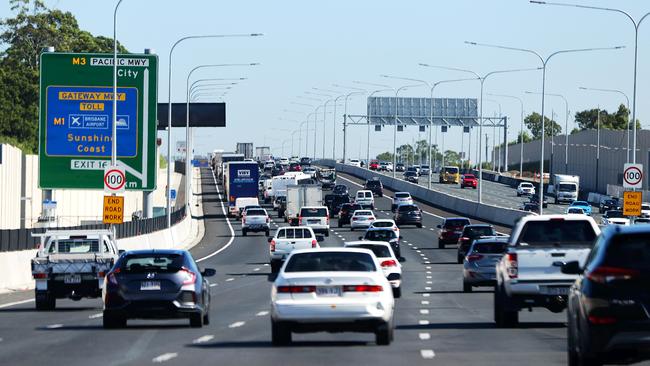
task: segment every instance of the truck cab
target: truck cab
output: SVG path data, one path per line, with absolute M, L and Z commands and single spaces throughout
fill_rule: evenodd
M 579 185 L 580 177 L 576 176 L 559 174 L 554 174 L 552 178 L 552 183 L 548 189 L 549 194 L 555 197 L 555 204 L 562 202 L 570 203 L 578 199 L 579 191 Z

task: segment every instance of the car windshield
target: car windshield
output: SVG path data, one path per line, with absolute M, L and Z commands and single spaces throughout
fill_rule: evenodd
M 392 230 L 370 230 L 366 232 L 365 238 L 366 240 L 379 241 L 389 241 L 396 238 L 396 233 Z
M 472 247 L 471 253 L 495 254 L 500 254 L 505 252 L 507 248 L 507 243 L 503 242 L 484 242 L 480 243 L 475 243 Z
M 419 209 L 417 206 L 413 205 L 403 205 L 399 206 L 399 212 L 404 212 L 419 211 Z
M 405 176 L 410 177 L 412 176 L 416 176 L 417 173 L 413 171 L 407 171 L 404 175 Z
M 466 237 L 474 238 L 482 236 L 493 236 L 496 234 L 493 227 L 487 226 L 473 226 L 469 227 L 465 227 L 464 229 L 463 236 L 468 236 Z
M 449 219 L 445 221 L 444 227 L 448 228 L 451 227 L 459 227 L 464 226 L 470 224 L 469 220 L 465 219 Z
M 333 202 L 337 204 L 346 203 L 350 202 L 350 197 L 345 195 L 334 195 L 332 199 Z
M 367 244 L 356 244 L 352 247 L 358 248 L 367 249 L 371 250 L 376 257 L 381 258 L 391 257 L 392 256 L 390 250 L 387 245 Z
M 372 188 L 376 188 L 381 186 L 381 182 L 379 181 L 368 181 L 366 184 L 367 187 Z
M 327 216 L 327 212 L 326 208 L 302 208 L 300 212 L 300 216 L 305 217 L 322 217 Z
M 304 253 L 296 254 L 291 257 L 284 270 L 286 273 L 297 272 L 341 272 L 345 271 L 356 272 L 374 272 L 376 269 L 373 258 L 368 253 L 346 252 L 315 252 L 313 253 Z
M 644 271 L 650 271 L 650 236 L 643 234 L 623 234 L 612 237 L 611 241 L 607 247 L 604 258 L 604 266 L 619 268 L 626 268 Z
M 120 267 L 121 271 L 134 273 L 151 272 L 176 272 L 183 267 L 184 259 L 181 254 L 172 254 L 152 253 L 150 254 L 137 254 L 129 255 L 124 258 Z
M 444 167 L 443 169 L 443 173 L 452 174 L 456 174 L 460 171 L 459 170 L 457 167 Z
M 576 186 L 572 184 L 560 184 L 559 187 L 559 191 L 564 192 L 573 192 L 576 190 Z
M 410 198 L 410 194 L 408 193 L 396 193 L 395 196 L 397 198 Z
M 616 210 L 611 210 L 606 212 L 606 216 L 609 218 L 623 218 L 624 216 L 622 211 Z
M 264 210 L 260 209 L 250 209 L 246 211 L 246 215 L 249 216 L 266 216 L 266 212 Z
M 530 221 L 526 223 L 520 235 L 516 244 L 529 247 L 540 246 L 554 246 L 559 247 L 569 245 L 587 246 L 591 247 L 593 242 L 596 237 L 596 233 L 588 220 L 575 220 L 553 219 L 543 221 Z
M 583 201 L 575 201 L 570 205 L 575 206 L 589 206 L 589 204 L 587 202 Z

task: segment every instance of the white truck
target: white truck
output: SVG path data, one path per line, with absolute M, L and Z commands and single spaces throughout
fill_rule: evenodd
M 577 261 L 583 266 L 596 238 L 600 235 L 600 230 L 593 218 L 585 215 L 542 215 L 522 217 L 512 230 L 507 251 L 496 266 L 496 284 L 494 294 L 494 319 L 498 327 L 515 327 L 518 323 L 518 314 L 521 309 L 531 309 L 535 307 L 543 307 L 558 314 L 565 309 L 570 287 L 579 276 L 563 274 L 560 269 L 566 262 Z
M 40 238 L 40 243 L 36 257 L 32 259 L 31 264 L 32 275 L 35 280 L 35 302 L 37 310 L 54 310 L 57 298 L 68 298 L 77 301 L 84 297 L 93 298 L 101 296 L 105 276 L 118 258 L 122 251 L 118 250 L 113 234 L 108 230 L 49 230 L 44 233 L 32 235 Z
M 320 185 L 312 184 L 310 185 L 293 185 L 287 186 L 286 203 L 286 210 L 284 214 L 285 222 L 288 222 L 292 225 L 297 225 L 301 208 L 306 207 L 323 206 L 322 189 Z
M 562 202 L 566 202 L 570 203 L 578 199 L 580 183 L 580 176 L 557 174 L 553 174 L 551 183 L 548 188 L 548 194 L 555 198 L 555 204 Z
M 309 175 L 298 172 L 288 172 L 284 174 L 279 176 L 272 177 L 271 190 L 268 194 L 272 200 L 280 196 L 286 196 L 287 192 L 287 187 L 290 185 L 297 185 L 306 180 L 312 179 Z
M 299 249 L 320 248 L 318 242 L 323 240 L 322 236 L 316 236 L 314 232 L 310 227 L 302 226 L 295 227 L 280 227 L 273 238 L 268 238 L 269 246 L 270 265 L 272 274 L 278 272 L 285 260 L 293 250 Z

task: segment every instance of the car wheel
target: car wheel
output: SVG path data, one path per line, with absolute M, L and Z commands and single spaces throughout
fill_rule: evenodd
M 102 324 L 104 329 L 114 329 L 127 327 L 126 326 L 127 321 L 125 317 L 122 317 L 105 312 L 104 311 L 102 318 Z
M 265 231 L 265 235 L 266 237 L 270 236 L 270 231 L 268 230 Z
M 56 308 L 56 300 L 55 296 L 47 292 L 42 295 L 36 294 L 35 299 L 35 304 L 36 310 L 40 311 L 44 311 L 53 310 Z
M 438 241 L 438 248 L 441 249 L 445 249 L 445 243 L 439 240 Z
M 247 231 L 243 229 L 242 232 L 242 236 L 247 236 Z
M 568 366 L 579 366 L 579 361 L 578 354 L 576 348 L 574 334 L 573 336 L 575 326 L 571 320 L 570 310 L 567 310 L 567 352 Z
M 391 343 L 392 337 L 392 328 L 390 324 L 389 323 L 385 323 L 380 325 L 379 325 L 375 331 L 376 341 L 377 345 L 388 345 Z
M 326 237 L 329 237 L 330 235 L 329 230 L 327 230 L 325 234 Z
M 577 364 L 583 366 L 597 366 L 602 365 L 602 363 L 597 356 L 593 350 L 593 346 L 590 337 L 589 327 L 590 326 L 586 325 L 577 329 L 576 328 L 577 339 L 574 339 L 574 345 L 579 345 L 579 347 L 576 351 L 577 360 Z
M 208 325 L 210 324 L 210 321 L 209 308 L 203 316 L 203 324 Z
M 518 324 L 518 311 L 513 311 L 508 309 L 508 300 L 504 290 L 502 286 L 498 286 L 500 287 L 496 287 L 494 297 L 494 316 L 497 327 L 501 328 L 516 327 Z
M 343 226 L 341 222 L 340 221 L 337 223 L 337 227 L 340 228 Z
M 354 227 L 351 226 L 350 231 L 354 231 Z
M 521 196 L 518 192 L 517 195 L 517 197 L 520 197 Z
M 422 226 L 422 223 L 419 223 L 417 224 L 416 225 L 417 228 L 422 228 L 423 224 Z
M 272 344 L 275 346 L 286 345 L 292 342 L 292 335 L 290 330 L 287 326 L 282 324 L 278 322 L 272 321 Z
M 199 313 L 195 314 L 191 314 L 189 318 L 189 322 L 191 327 L 196 328 L 201 328 L 203 325 L 203 315 Z
M 471 285 L 464 282 L 463 283 L 463 292 L 468 293 L 468 292 L 472 292 L 473 289 Z
M 271 273 L 277 273 L 281 267 L 281 262 L 279 261 L 272 260 L 270 264 L 271 268 Z
M 395 298 L 401 298 L 401 287 L 397 287 L 392 289 L 394 299 Z
M 457 256 L 457 262 L 458 264 L 462 264 L 463 262 L 463 258 L 464 260 L 463 255 L 462 257 L 459 253 Z

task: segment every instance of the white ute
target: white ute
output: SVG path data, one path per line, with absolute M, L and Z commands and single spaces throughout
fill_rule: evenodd
M 555 313 L 563 311 L 566 307 L 566 300 L 570 287 L 579 276 L 563 274 L 560 269 L 566 262 L 577 261 L 583 266 L 596 238 L 600 234 L 600 230 L 593 218 L 585 215 L 542 215 L 522 217 L 513 228 L 506 253 L 496 265 L 496 284 L 494 296 L 494 318 L 498 327 L 512 327 L 518 325 L 518 312 L 522 309 L 537 307 L 544 307 Z
M 317 238 L 312 228 L 305 226 L 299 226 L 295 227 L 282 227 L 277 230 L 274 237 L 268 239 L 269 244 L 270 264 L 272 273 L 277 273 L 283 263 L 293 250 L 298 249 L 302 249 L 319 248 L 318 240 L 322 240 L 322 236 Z

